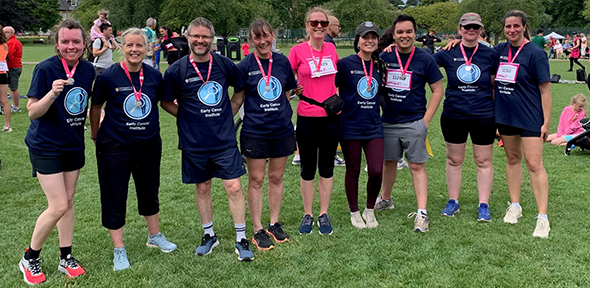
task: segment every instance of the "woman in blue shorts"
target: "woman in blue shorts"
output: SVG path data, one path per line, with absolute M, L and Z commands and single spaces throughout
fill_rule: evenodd
M 29 284 L 37 284 L 45 282 L 46 278 L 42 271 L 39 257 L 42 246 L 56 225 L 58 230 L 60 250 L 60 258 L 58 270 L 70 278 L 79 276 L 85 273 L 84 269 L 78 265 L 77 261 L 72 255 L 72 243 L 74 224 L 74 196 L 80 170 L 85 165 L 84 147 L 84 128 L 88 99 L 95 73 L 93 65 L 83 58 L 87 36 L 80 23 L 70 18 L 58 24 L 55 37 L 55 55 L 41 62 L 34 68 L 30 89 L 27 94 L 28 98 L 27 108 L 31 122 L 25 140 L 28 147 L 34 176 L 36 176 L 47 199 L 48 208 L 38 217 L 29 247 L 19 263 L 19 267 L 24 276 L 24 281 Z
M 249 26 L 249 40 L 255 48 L 254 52 L 245 57 L 237 66 L 238 76 L 236 80 L 235 93 L 232 99 L 232 108 L 234 115 L 244 103 L 244 124 L 240 133 L 241 152 L 246 156 L 249 175 L 247 192 L 248 198 L 248 204 L 255 232 L 252 242 L 261 250 L 268 250 L 275 247 L 269 235 L 278 243 L 289 241 L 289 236 L 282 229 L 279 219 L 283 196 L 283 178 L 287 156 L 293 154 L 295 147 L 295 137 L 293 132 L 292 115 L 292 109 L 289 102 L 290 91 L 297 86 L 288 58 L 279 53 L 271 51 L 272 45 L 275 35 L 270 25 L 264 20 L 256 20 Z M 266 160 L 268 158 L 268 192 L 270 216 L 270 223 L 266 232 L 261 221 L 263 196 L 262 191 L 265 176 Z
M 149 234 L 146 245 L 153 248 L 158 248 L 164 252 L 172 252 L 178 247 L 169 241 L 159 231 L 159 203 L 160 167 L 162 148 L 157 104 L 162 95 L 162 74 L 156 69 L 142 62 L 148 50 L 147 37 L 143 31 L 137 28 L 129 28 L 122 34 L 123 40 L 122 50 L 124 59 L 121 63 L 110 66 L 99 75 L 94 86 L 90 115 L 91 135 L 96 145 L 97 164 L 101 195 L 102 219 L 103 226 L 108 229 L 114 245 L 114 270 L 123 270 L 130 267 L 123 241 L 123 227 L 125 223 L 127 197 L 130 176 L 133 176 L 138 200 L 138 212 L 145 217 Z M 100 124 L 101 108 L 107 102 L 104 120 Z

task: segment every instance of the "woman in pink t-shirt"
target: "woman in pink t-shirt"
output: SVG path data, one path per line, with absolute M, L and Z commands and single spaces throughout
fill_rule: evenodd
M 319 171 L 319 190 L 320 212 L 318 223 L 320 234 L 332 234 L 330 219 L 327 214 L 333 187 L 334 158 L 339 140 L 341 123 L 339 115 L 329 117 L 322 107 L 300 100 L 297 109 L 297 120 L 296 135 L 301 161 L 301 190 L 305 215 L 302 220 L 299 230 L 300 234 L 308 234 L 312 232 L 313 220 L 312 205 L 315 192 L 315 184 L 316 164 Z M 305 19 L 306 30 L 309 35 L 309 40 L 291 48 L 289 55 L 291 66 L 297 76 L 302 94 L 319 102 L 323 102 L 336 93 L 335 81 L 336 71 L 336 65 L 339 59 L 334 45 L 323 41 L 327 33 L 329 23 L 326 11 L 318 7 L 313 7 L 307 13 Z
M 578 122 L 582 119 L 587 117 L 584 109 L 586 104 L 586 97 L 582 94 L 577 94 L 571 98 L 571 105 L 564 108 L 561 114 L 558 127 L 557 133 L 549 135 L 546 141 L 554 145 L 566 145 L 568 141 L 577 135 L 585 131 Z

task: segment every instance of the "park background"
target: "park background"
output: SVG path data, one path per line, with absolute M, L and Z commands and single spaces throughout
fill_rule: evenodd
M 161 209 L 161 231 L 180 248 L 168 254 L 145 247 L 147 232 L 143 218 L 138 216 L 133 184 L 130 185 L 125 240 L 132 269 L 112 272 L 112 245 L 107 230 L 100 225 L 100 204 L 94 147 L 87 131 L 86 166 L 82 169 L 76 195 L 76 228 L 74 234 L 74 252 L 88 273 L 77 279 L 68 279 L 56 270 L 59 251 L 56 230 L 50 236 L 43 249 L 43 268 L 48 280 L 44 286 L 51 287 L 318 287 L 587 287 L 589 282 L 590 247 L 587 243 L 588 227 L 585 221 L 590 201 L 588 182 L 590 151 L 574 150 L 570 156 L 564 156 L 563 147 L 545 146 L 544 159 L 550 183 L 549 210 L 552 231 L 549 239 L 535 239 L 531 235 L 535 225 L 537 212 L 528 177 L 524 166 L 522 194 L 523 216 L 515 226 L 501 222 L 509 199 L 505 179 L 505 156 L 502 147 L 494 147 L 495 180 L 490 201 L 492 223 L 476 222 L 478 204 L 475 167 L 470 143 L 467 149 L 461 193 L 461 212 L 452 219 L 439 214 L 448 199 L 445 176 L 445 148 L 438 120 L 443 107 L 439 107 L 428 133 L 435 156 L 426 163 L 429 179 L 429 212 L 432 230 L 426 234 L 412 232 L 413 220 L 405 216 L 415 210 L 415 199 L 409 170 L 400 170 L 393 194 L 396 209 L 376 212 L 379 227 L 359 230 L 351 225 L 344 187 L 344 167 L 336 167 L 330 214 L 335 233 L 331 236 L 319 235 L 316 228 L 312 235 L 300 236 L 297 231 L 303 212 L 299 187 L 299 166 L 287 165 L 285 173 L 285 193 L 281 218 L 292 240 L 269 251 L 254 251 L 256 258 L 252 263 L 240 263 L 233 251 L 234 231 L 225 193 L 219 180 L 214 181 L 213 189 L 215 230 L 222 244 L 209 255 L 200 258 L 193 253 L 203 233 L 194 202 L 195 187 L 181 183 L 180 154 L 174 118 L 160 109 L 163 148 L 160 197 Z M 0 241 L 0 287 L 25 287 L 17 264 L 29 242 L 35 221 L 47 204 L 37 180 L 31 177 L 31 168 L 24 139 L 30 121 L 26 112 L 13 114 L 13 133 L 0 133 L 0 227 L 4 233 Z M 556 130 L 560 113 L 575 93 L 589 94 L 585 84 L 561 84 L 551 84 L 553 102 L 551 132 Z M 24 44 L 24 62 L 35 63 L 53 55 L 53 46 L 49 44 L 32 44 L 33 38 L 20 38 Z M 575 72 L 567 72 L 569 62 L 551 60 L 551 74 L 560 74 L 564 80 L 575 80 Z M 25 64 L 19 85 L 22 95 L 28 91 L 34 64 Z M 196 3 L 188 16 L 208 16 L 218 28 L 214 17 Z M 341 58 L 353 53 L 352 47 L 339 43 L 338 53 Z M 364 203 L 366 174 L 362 172 L 359 203 Z M 337 14 L 347 31 L 358 24 L 345 24 L 349 17 Z M 495 8 L 500 16 L 514 7 L 503 6 Z M 113 14 L 126 1 L 118 1 L 110 9 Z M 263 210 L 263 223 L 269 219 L 267 201 Z M 254 235 L 247 213 L 247 236 Z M 139 18 L 132 25 L 142 27 L 146 18 Z M 286 42 L 280 49 L 287 56 L 290 45 Z M 570 27 L 588 25 L 584 23 L 564 22 Z M 241 180 L 244 193 L 247 185 L 247 175 Z M 316 218 L 319 207 L 317 200 L 313 205 Z M 223 1 L 208 1 L 218 7 Z M 229 18 L 239 13 L 225 12 Z M 555 1 L 565 5 L 574 1 Z M 375 20 L 367 16 L 358 21 Z M 458 7 L 475 1 L 463 1 Z M 302 19 L 294 27 L 302 28 Z M 26 100 L 21 100 L 21 107 L 26 107 Z M 460 16 L 453 18 L 455 27 Z M 324 1 L 298 1 L 307 3 Z M 117 51 L 115 61 L 121 56 Z

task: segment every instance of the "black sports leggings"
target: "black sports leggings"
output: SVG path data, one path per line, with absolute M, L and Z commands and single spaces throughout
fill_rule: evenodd
M 573 70 L 573 67 L 574 63 L 575 63 L 581 67 L 583 68 L 581 69 L 585 69 L 585 65 L 584 67 L 578 60 L 578 58 L 569 57 L 571 58 L 569 58 L 570 62 L 570 69 L 568 70 Z
M 340 116 L 324 117 L 309 117 L 297 115 L 296 137 L 300 155 L 301 165 L 301 178 L 306 181 L 314 180 L 317 166 L 321 178 L 330 178 L 333 176 L 334 164 L 334 159 L 340 135 L 341 123 Z
M 384 141 L 382 137 L 377 139 L 355 140 L 341 140 L 343 154 L 346 162 L 345 185 L 346 194 L 351 212 L 359 211 L 358 203 L 359 183 L 359 179 L 361 168 L 362 149 L 366 156 L 368 169 L 367 196 L 366 208 L 373 209 L 381 187 L 384 156 Z

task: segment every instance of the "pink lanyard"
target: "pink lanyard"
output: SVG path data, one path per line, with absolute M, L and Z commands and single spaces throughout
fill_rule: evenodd
M 266 77 L 263 67 L 259 58 L 255 51 L 254 54 L 254 55 L 266 85 L 266 91 L 270 91 L 270 83 L 273 60 L 272 57 L 272 52 L 270 52 L 268 77 Z
M 323 44 L 322 47 L 320 50 L 320 53 L 319 62 L 316 62 L 313 53 L 313 49 L 310 43 L 311 42 L 307 42 L 310 48 L 310 51 L 312 59 L 313 62 L 316 67 L 316 71 L 314 73 L 316 77 L 319 76 L 320 76 L 321 65 L 323 57 Z
M 508 63 L 513 63 L 516 58 L 519 54 L 524 46 L 529 42 L 525 39 L 523 43 L 522 43 L 514 56 L 514 58 L 512 58 L 512 51 L 511 46 L 509 43 L 508 56 Z
M 75 73 L 79 61 L 78 60 L 70 72 L 70 70 L 67 64 L 65 59 L 62 58 L 61 60 L 63 68 L 64 68 L 67 79 L 69 85 L 73 85 L 74 84 L 74 80 L 73 77 Z
M 135 97 L 136 101 L 136 105 L 137 107 L 141 107 L 142 106 L 141 97 L 141 92 L 144 80 L 143 69 L 143 64 L 140 69 L 139 74 L 139 78 L 140 86 L 139 90 L 136 90 L 134 86 L 128 69 L 125 63 L 125 61 L 122 61 L 121 64 L 127 77 L 131 83 Z
M 357 54 L 361 60 L 361 64 L 363 68 L 364 74 L 366 78 L 367 85 L 367 89 L 368 91 L 372 91 L 372 87 L 371 87 L 373 76 L 373 69 L 374 65 L 372 60 L 370 60 L 370 72 L 368 75 L 364 61 L 360 55 L 360 54 L 361 53 Z
M 201 79 L 203 83 L 203 84 L 209 81 L 212 69 L 213 57 L 212 55 L 208 55 L 210 56 L 209 64 L 208 68 L 207 79 L 205 80 L 202 75 L 193 59 L 192 54 L 188 54 L 190 55 L 189 58 L 190 62 L 194 68 L 196 72 Z
M 401 58 L 398 51 L 398 47 L 396 46 L 395 52 L 396 52 L 397 59 L 402 73 L 401 79 L 404 80 L 405 80 L 406 76 L 405 75 L 408 68 L 410 64 L 416 49 L 415 46 L 413 47 L 407 62 L 405 66 L 403 68 Z
M 471 66 L 472 60 L 474 56 L 478 49 L 479 43 L 476 45 L 474 50 L 473 53 L 469 59 L 467 58 L 465 50 L 463 45 L 461 42 L 460 47 L 465 63 L 467 72 L 471 70 Z

